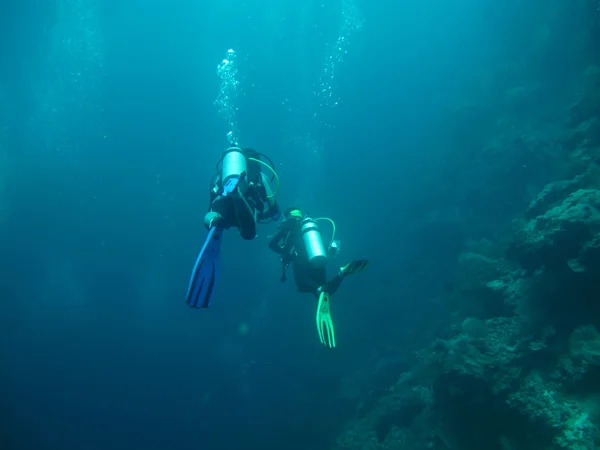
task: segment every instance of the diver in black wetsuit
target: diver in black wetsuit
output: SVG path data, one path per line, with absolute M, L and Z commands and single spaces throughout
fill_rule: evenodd
M 209 210 L 204 219 L 204 223 L 209 232 L 195 262 L 186 295 L 186 302 L 191 308 L 201 309 L 211 307 L 220 270 L 220 251 L 224 230 L 233 227 L 238 228 L 243 239 L 252 241 L 256 236 L 258 223 L 270 222 L 280 218 L 279 206 L 274 198 L 278 190 L 279 181 L 271 161 L 265 156 L 253 150 L 236 147 L 229 147 L 217 163 L 217 173 L 211 187 Z M 270 171 L 271 178 L 261 171 L 263 167 Z M 272 181 L 276 181 L 275 190 L 271 186 Z M 262 161 L 261 157 L 265 158 L 269 163 Z
M 274 197 L 277 192 L 279 180 L 271 162 L 267 157 L 251 149 L 244 149 L 237 147 L 231 147 L 226 150 L 217 165 L 217 173 L 211 187 L 210 194 L 209 212 L 205 215 L 204 224 L 209 229 L 213 227 L 228 229 L 232 227 L 238 228 L 243 239 L 250 240 L 256 238 L 257 224 L 278 220 L 281 215 L 278 204 Z M 228 182 L 234 179 L 238 183 L 231 192 L 225 192 Z M 270 177 L 263 172 L 264 167 L 270 173 Z M 272 181 L 276 181 L 276 188 L 271 186 Z M 268 162 L 262 161 L 261 157 L 265 158 Z
M 289 208 L 284 213 L 285 219 L 274 236 L 270 239 L 269 248 L 281 257 L 283 272 L 281 280 L 286 282 L 285 271 L 286 267 L 291 264 L 297 289 L 301 293 L 311 293 L 318 299 L 317 318 L 317 325 L 321 341 L 331 347 L 335 346 L 334 332 L 329 310 L 329 298 L 336 292 L 347 275 L 360 272 L 368 265 L 368 259 L 357 259 L 341 267 L 336 275 L 328 281 L 326 265 L 329 257 L 335 255 L 339 248 L 339 243 L 333 240 L 326 249 L 319 229 L 316 220 L 304 215 L 299 208 Z

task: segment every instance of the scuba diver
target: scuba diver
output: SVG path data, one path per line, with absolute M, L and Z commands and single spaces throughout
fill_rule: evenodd
M 274 198 L 276 194 L 271 187 L 270 183 L 276 180 L 278 185 L 277 175 L 269 158 L 251 149 L 242 149 L 235 147 L 228 148 L 217 164 L 217 172 L 214 178 L 210 192 L 209 210 L 204 219 L 205 226 L 209 230 L 213 227 L 228 229 L 232 227 L 238 228 L 242 239 L 251 240 L 256 237 L 257 223 L 263 223 L 278 220 L 281 215 L 278 204 Z M 265 166 L 271 173 L 271 179 L 260 169 Z M 261 156 L 266 159 L 268 163 L 261 160 Z
M 256 236 L 258 223 L 268 223 L 279 220 L 281 213 L 275 197 L 279 188 L 279 180 L 271 160 L 263 154 L 251 149 L 244 149 L 237 147 L 229 147 L 223 154 L 217 163 L 216 174 L 210 189 L 209 210 L 203 220 L 208 231 L 208 235 L 195 263 L 187 291 L 187 304 L 194 308 L 208 308 L 211 304 L 220 265 L 220 248 L 224 230 L 234 227 L 238 229 L 243 240 L 253 240 Z M 264 173 L 263 168 L 267 170 L 269 175 Z
M 288 265 L 292 264 L 294 279 L 299 293 L 312 293 L 318 300 L 316 323 L 320 340 L 325 345 L 331 348 L 335 347 L 335 337 L 333 323 L 331 318 L 329 302 L 330 298 L 338 289 L 346 276 L 362 271 L 369 264 L 367 259 L 357 259 L 341 267 L 336 275 L 332 279 L 327 280 L 326 266 L 329 259 L 338 255 L 340 247 L 340 242 L 335 240 L 335 224 L 330 218 L 321 218 L 315 219 L 303 214 L 299 208 L 288 208 L 284 214 L 285 220 L 280 226 L 277 233 L 270 239 L 269 248 L 276 253 L 280 255 L 282 263 L 282 272 L 281 281 L 286 282 L 286 269 Z M 332 240 L 326 249 L 317 222 L 323 220 L 329 221 L 333 226 Z

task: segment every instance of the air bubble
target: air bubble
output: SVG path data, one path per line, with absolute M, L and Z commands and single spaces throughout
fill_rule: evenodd
M 319 85 L 315 93 L 321 106 L 326 109 L 332 109 L 339 105 L 339 101 L 334 92 L 334 81 L 338 70 L 348 52 L 347 47 L 351 36 L 363 27 L 363 20 L 360 15 L 355 0 L 342 0 L 342 21 L 339 34 L 334 44 L 331 48 L 325 59 L 325 63 L 322 69 Z
M 217 66 L 217 74 L 220 78 L 219 93 L 214 103 L 217 107 L 219 115 L 225 120 L 230 131 L 226 134 L 230 145 L 237 145 L 237 119 L 236 114 L 237 108 L 235 104 L 238 95 L 237 88 L 238 88 L 236 54 L 233 49 L 229 49 L 225 59 Z

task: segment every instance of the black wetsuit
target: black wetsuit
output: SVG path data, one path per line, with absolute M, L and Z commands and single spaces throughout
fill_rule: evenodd
M 296 218 L 290 218 L 283 222 L 278 231 L 271 239 L 269 243 L 269 248 L 273 251 L 281 256 L 284 267 L 284 272 L 287 265 L 292 264 L 294 278 L 298 291 L 302 293 L 311 293 L 317 297 L 319 296 L 319 288 L 330 295 L 332 295 L 336 292 L 345 276 L 340 272 L 335 276 L 331 280 L 327 281 L 327 273 L 325 267 L 312 267 L 308 259 L 302 236 L 301 225 L 301 220 Z M 285 281 L 284 275 L 281 281 Z

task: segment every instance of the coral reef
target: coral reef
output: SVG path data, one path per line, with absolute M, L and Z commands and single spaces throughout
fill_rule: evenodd
M 456 185 L 455 199 L 461 200 L 471 238 L 464 242 L 454 280 L 445 300 L 453 308 L 445 332 L 427 347 L 417 352 L 414 366 L 398 375 L 396 382 L 364 399 L 337 442 L 336 450 L 409 450 L 422 449 L 453 450 L 589 450 L 600 448 L 600 221 L 600 56 L 595 50 L 582 56 L 584 69 L 574 77 L 565 96 L 552 105 L 553 113 L 522 114 L 545 95 L 543 84 L 522 82 L 509 87 L 501 69 L 486 84 L 480 101 L 465 102 L 456 112 L 453 137 L 465 149 L 464 160 L 454 160 L 448 180 Z M 580 43 L 600 36 L 600 20 L 594 2 L 580 2 L 578 11 L 588 11 L 589 16 L 574 42 Z M 450 186 L 444 185 L 444 197 L 449 201 Z M 490 189 L 479 189 L 483 177 Z M 564 8 L 554 2 L 556 15 Z

